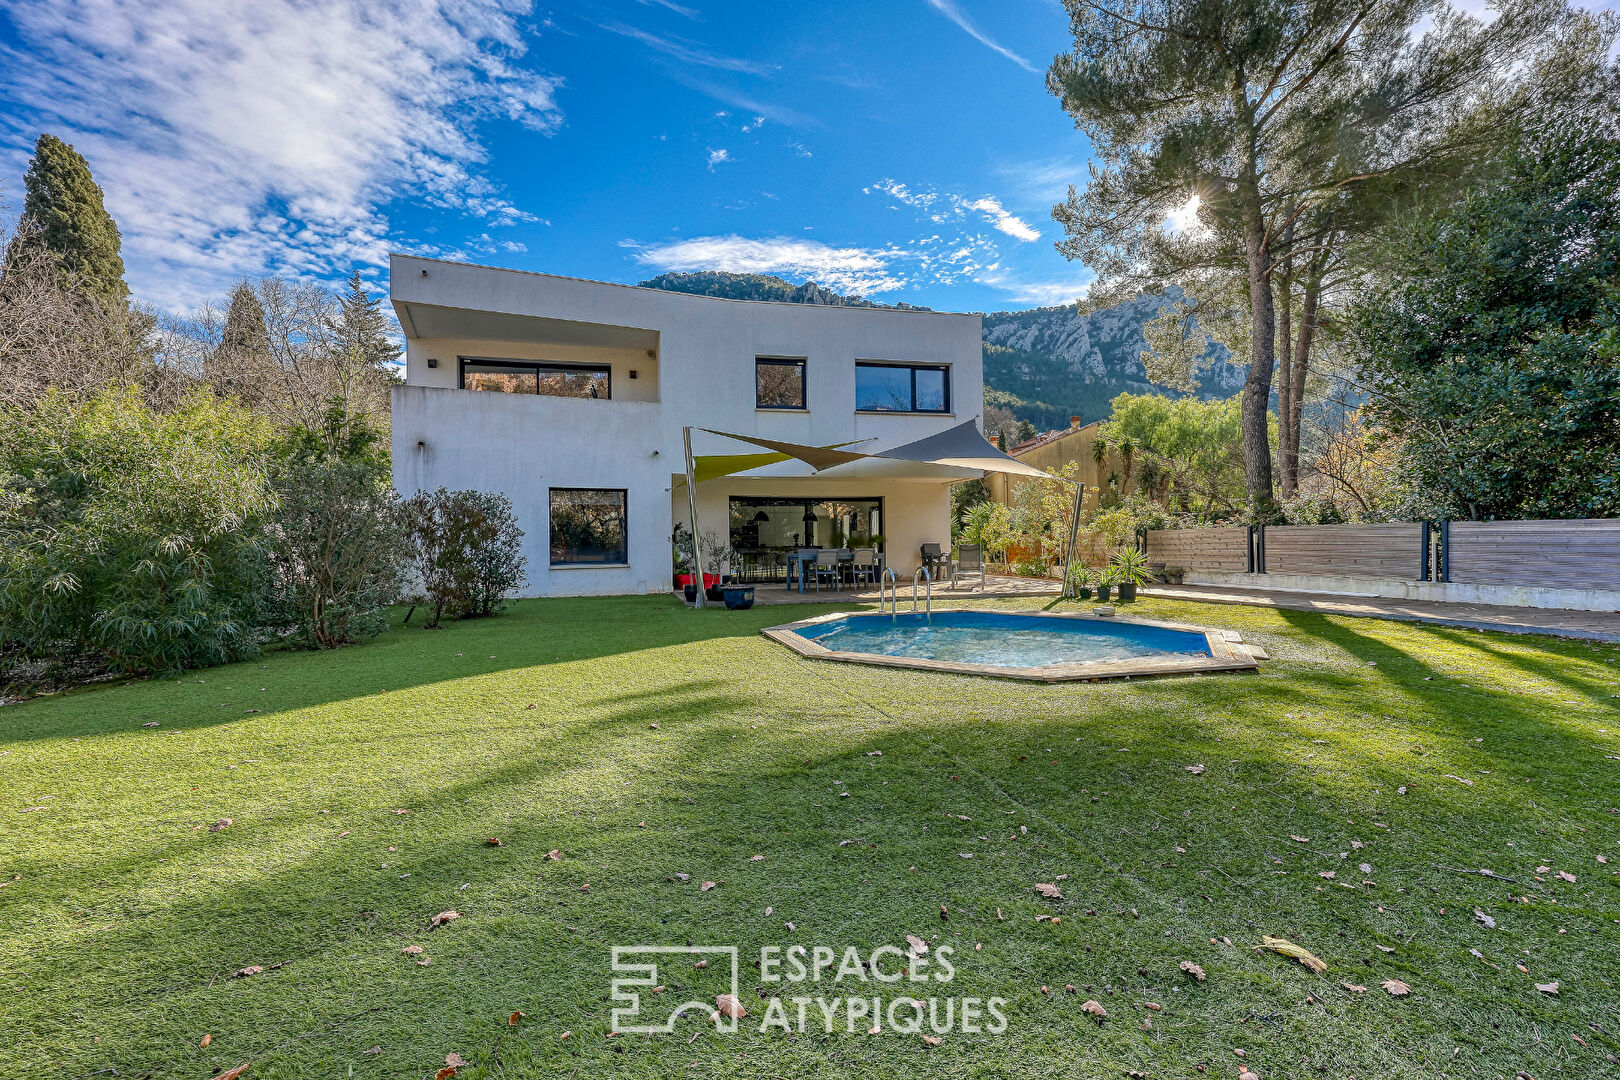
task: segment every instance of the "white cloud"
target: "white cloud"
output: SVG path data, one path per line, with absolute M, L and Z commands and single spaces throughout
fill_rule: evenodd
M 524 48 L 519 26 L 528 0 L 425 0 L 407 5 L 267 0 L 243 6 L 208 0 L 10 0 L 8 11 L 15 42 L 0 48 L 0 92 L 16 105 L 0 121 L 12 150 L 3 157 L 6 172 L 20 173 L 34 133 L 47 129 L 73 143 L 89 160 L 123 232 L 131 282 L 138 296 L 172 307 L 192 303 L 237 277 L 270 272 L 323 278 L 382 261 L 392 242 L 381 206 L 403 196 L 470 214 L 494 226 L 533 219 L 478 173 L 487 151 L 467 132 L 480 118 L 504 117 L 544 134 L 562 123 L 555 97 L 561 80 L 520 66 Z
M 722 54 L 685 39 L 659 36 L 635 27 L 619 23 L 604 23 L 601 29 L 634 40 L 683 63 L 746 74 L 761 75 L 773 70 L 772 66 Z
M 728 163 L 732 160 L 727 149 L 722 148 L 718 149 L 710 149 L 707 158 L 709 170 L 713 171 L 716 165 L 722 163 Z
M 757 116 L 750 122 L 744 123 L 740 129 L 744 133 L 760 129 L 767 121 L 765 116 Z
M 840 291 L 873 294 L 901 289 L 907 281 L 890 271 L 895 252 L 854 247 L 834 247 L 817 241 L 779 237 L 759 239 L 730 235 L 695 238 L 648 246 L 627 242 L 637 262 L 663 270 L 678 271 L 714 270 L 741 273 L 774 274 L 812 279 Z
M 929 5 L 979 42 L 987 47 L 1031 72 L 1038 72 L 1037 68 L 1024 58 L 999 43 L 987 35 L 968 19 L 953 0 L 927 0 Z
M 701 20 L 701 14 L 697 11 L 669 0 L 637 0 L 644 6 L 653 6 L 660 7 L 690 19 Z
M 975 211 L 998 230 L 1023 242 L 1031 242 L 1040 239 L 1040 231 L 1010 212 L 993 196 L 984 196 L 974 199 L 948 192 L 940 192 L 931 188 L 916 190 L 894 179 L 885 179 L 861 190 L 868 194 L 877 191 L 888 195 L 897 201 L 921 211 L 934 223 L 942 223 L 953 218 L 962 218 Z
M 1004 233 L 1022 241 L 1031 242 L 1040 238 L 1040 233 L 1026 222 L 1009 212 L 994 197 L 985 197 L 966 204 L 969 208 L 981 211 L 990 217 L 995 228 Z

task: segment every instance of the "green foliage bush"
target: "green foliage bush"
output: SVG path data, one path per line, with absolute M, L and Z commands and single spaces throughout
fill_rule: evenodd
M 1354 337 L 1372 394 L 1367 410 L 1399 443 L 1412 514 L 1478 519 L 1620 517 L 1620 311 L 1620 139 L 1566 131 L 1512 159 L 1503 178 L 1442 212 L 1414 222 L 1392 249 L 1389 283 L 1362 299 L 1353 314 Z
M 0 654 L 28 660 L 85 661 L 125 674 L 163 674 L 252 656 L 268 579 L 260 524 L 272 501 L 266 479 L 273 432 L 262 420 L 205 392 L 193 393 L 169 414 L 151 411 L 132 388 L 106 389 L 81 402 L 49 391 L 35 407 L 0 409 Z
M 498 493 L 439 488 L 436 492 L 421 492 L 402 503 L 405 527 L 421 590 L 421 602 L 429 608 L 428 628 L 438 627 L 445 614 L 460 618 L 492 615 L 501 610 L 507 597 L 523 583 L 526 559 L 521 553 L 522 530 L 517 526 L 510 499 Z
M 407 548 L 404 519 L 388 479 L 387 460 L 376 450 L 377 435 L 364 421 L 334 404 L 320 430 L 295 429 L 271 475 L 277 503 L 265 524 L 272 577 L 267 622 L 285 634 L 284 643 L 294 647 L 329 648 L 379 634 L 388 625 L 384 608 L 398 599 L 404 583 Z

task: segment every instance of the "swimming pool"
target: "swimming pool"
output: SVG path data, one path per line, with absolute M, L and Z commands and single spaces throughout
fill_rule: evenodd
M 1193 671 L 1230 670 L 1257 667 L 1254 647 L 1243 646 L 1236 634 L 1198 627 L 1066 613 L 957 610 L 931 614 L 836 613 L 768 629 L 764 634 L 810 658 L 1054 681 Z

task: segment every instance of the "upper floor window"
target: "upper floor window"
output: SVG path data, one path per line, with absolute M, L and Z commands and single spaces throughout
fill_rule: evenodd
M 541 361 L 526 361 L 477 358 L 461 358 L 461 383 L 464 389 L 536 395 L 609 399 L 611 395 L 611 367 L 605 364 L 570 364 Z
M 868 362 L 857 362 L 856 367 L 856 409 L 862 411 L 945 413 L 950 411 L 950 383 L 948 367 L 937 365 L 914 365 Z
M 802 410 L 806 408 L 806 363 L 805 359 L 756 357 L 756 406 L 761 409 Z

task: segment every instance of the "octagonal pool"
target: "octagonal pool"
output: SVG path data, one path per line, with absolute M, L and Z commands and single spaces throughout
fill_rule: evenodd
M 1252 648 L 1241 646 L 1235 634 L 1180 625 L 1064 613 L 955 610 L 931 614 L 838 613 L 767 629 L 765 635 L 811 658 L 1056 681 L 1132 675 L 1249 668 L 1256 666 Z

